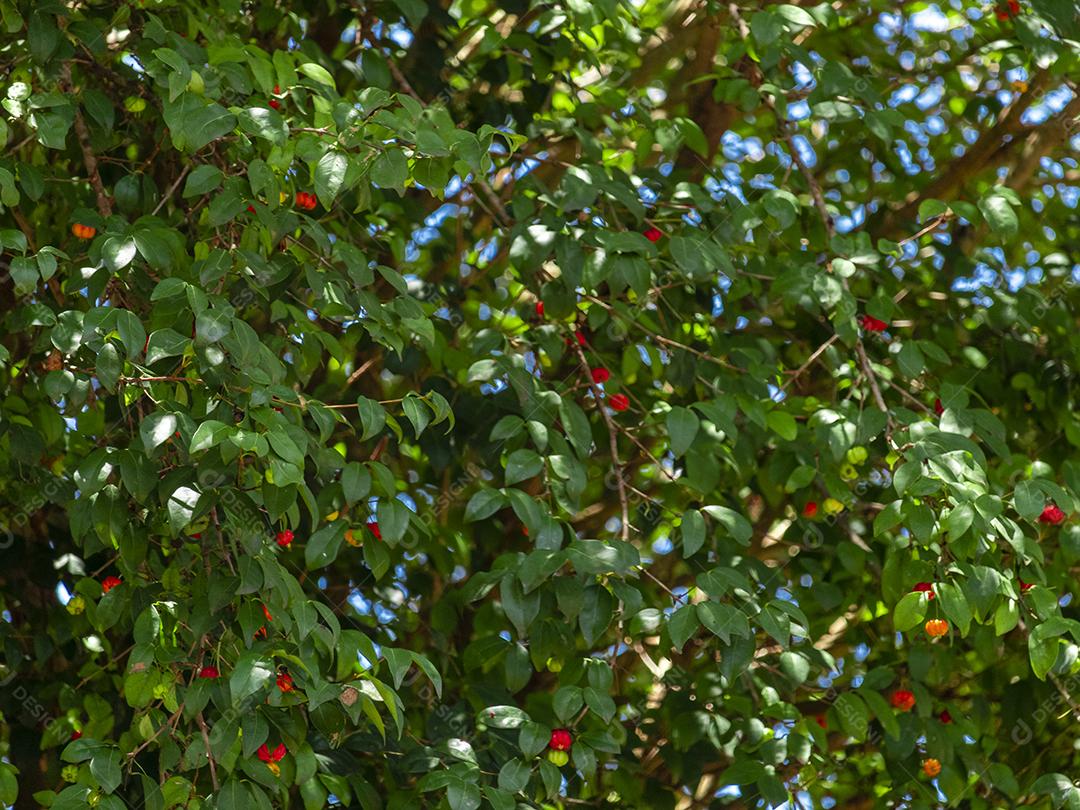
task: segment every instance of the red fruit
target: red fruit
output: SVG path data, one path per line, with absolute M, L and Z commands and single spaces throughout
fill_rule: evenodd
M 933 583 L 929 582 L 919 582 L 912 589 L 913 592 L 926 593 L 929 601 L 935 599 L 935 594 L 933 590 Z
M 264 626 L 257 630 L 254 634 L 254 638 L 266 638 L 267 634 L 266 627 Z
M 96 234 L 96 230 L 94 227 L 85 225 L 78 223 L 74 223 L 71 228 L 73 235 L 80 239 L 88 240 L 93 238 Z
M 281 103 L 276 99 L 272 99 L 268 102 L 271 109 L 277 110 L 281 108 Z
M 290 692 L 294 689 L 293 680 L 289 674 L 283 671 L 277 676 L 276 683 L 279 689 L 284 693 Z
M 914 695 L 911 691 L 905 690 L 895 690 L 890 697 L 890 702 L 893 707 L 905 712 L 909 711 L 914 707 L 916 700 Z
M 542 301 L 538 301 L 535 306 L 535 312 L 538 317 L 543 318 L 544 316 L 544 304 Z
M 549 743 L 549 749 L 557 751 L 566 751 L 570 749 L 572 744 L 572 737 L 570 732 L 566 729 L 556 729 L 552 731 Z
M 936 398 L 934 404 L 934 410 L 936 415 L 940 417 L 943 413 L 945 409 L 940 398 Z
M 1059 525 L 1066 519 L 1066 515 L 1058 506 L 1051 504 L 1044 509 L 1038 519 L 1040 523 L 1052 525 Z
M 951 715 L 947 709 L 945 709 L 940 713 L 938 718 L 941 723 L 946 724 L 951 724 L 952 720 Z
M 261 605 L 265 617 L 267 621 L 273 621 L 273 617 L 265 605 Z
M 381 540 L 381 532 L 378 523 L 374 521 L 367 523 L 367 528 L 371 531 L 375 538 Z
M 256 209 L 253 205 L 249 205 L 248 207 L 247 205 L 247 211 L 250 213 L 256 213 Z
M 279 85 L 275 85 L 273 89 L 273 94 L 278 95 L 281 93 Z
M 1020 13 L 1020 5 L 1018 0 L 1008 0 L 1006 6 L 1002 7 L 999 6 L 995 12 L 998 20 L 1004 21 L 1016 16 Z
M 122 579 L 114 576 L 109 576 L 101 581 L 101 585 L 103 593 L 107 593 L 112 589 L 122 583 Z
M 629 401 L 627 396 L 623 394 L 615 394 L 609 398 L 609 403 L 611 408 L 618 412 L 626 411 L 629 406 Z
M 1020 589 L 1021 593 L 1024 593 L 1034 587 L 1035 583 L 1028 583 L 1021 580 L 1017 580 L 1019 581 Z
M 642 233 L 649 241 L 654 243 L 660 240 L 663 236 L 663 232 L 654 227 L 651 227 Z
M 217 679 L 220 673 L 216 667 L 212 666 L 204 666 L 198 673 L 198 677 L 205 679 Z
M 584 335 L 580 330 L 575 330 L 575 337 L 579 345 L 583 346 L 587 343 Z M 566 346 L 571 346 L 572 343 L 569 337 L 564 340 Z
M 79 739 L 83 736 L 81 731 L 76 730 L 71 733 L 70 741 L 74 741 Z
M 201 533 L 195 533 L 189 536 L 192 538 L 197 540 L 201 539 Z
M 868 315 L 863 315 L 861 319 L 861 324 L 864 329 L 871 332 L 881 332 L 887 329 L 888 324 L 885 322 Z
M 819 726 L 823 729 L 827 729 L 827 720 L 825 714 L 815 716 L 815 720 Z
M 279 744 L 272 753 L 266 744 L 262 744 L 256 753 L 260 760 L 267 763 L 280 761 L 286 754 L 287 750 L 284 744 Z
M 277 533 L 275 538 L 278 546 L 285 548 L 289 547 L 293 541 L 294 535 L 291 530 L 285 530 Z
M 591 374 L 594 383 L 598 384 L 602 384 L 606 382 L 610 379 L 610 372 L 604 368 L 593 368 Z
M 811 501 L 805 504 L 802 511 L 802 515 L 807 518 L 813 518 L 817 514 L 818 508 L 818 503 Z
M 313 194 L 306 192 L 298 192 L 295 197 L 295 203 L 297 207 L 306 210 L 311 210 L 315 208 L 317 204 L 317 198 Z

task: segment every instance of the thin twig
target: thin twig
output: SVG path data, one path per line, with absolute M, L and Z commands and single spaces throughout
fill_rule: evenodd
M 190 164 L 185 166 L 176 179 L 167 190 L 157 205 L 153 210 L 152 215 L 156 215 L 170 198 L 187 174 L 190 168 Z
M 629 538 L 629 503 L 621 463 L 619 459 L 617 443 L 618 428 L 604 407 L 602 393 L 598 385 L 592 378 L 592 373 L 581 345 L 577 342 L 576 337 L 572 336 L 571 343 L 577 354 L 584 379 L 592 390 L 595 401 L 607 428 L 609 439 L 610 452 L 615 473 L 618 494 L 621 510 L 621 525 L 620 530 L 621 538 L 625 543 Z
M 829 348 L 840 336 L 834 334 L 814 351 L 810 356 L 798 369 L 793 372 L 791 377 L 781 385 L 781 390 L 785 389 L 791 384 L 813 364 L 817 358 Z
M 87 171 L 91 185 L 95 192 L 98 211 L 102 217 L 108 217 L 112 215 L 112 205 L 99 172 L 97 159 L 92 147 L 90 134 L 78 104 L 76 104 L 73 127 L 83 155 L 85 167 Z M 64 63 L 61 72 L 61 84 L 68 92 L 72 92 L 70 63 Z
M 216 770 L 216 766 L 209 737 L 209 731 L 201 710 L 195 718 L 200 729 L 208 759 L 213 789 L 216 793 L 220 788 Z

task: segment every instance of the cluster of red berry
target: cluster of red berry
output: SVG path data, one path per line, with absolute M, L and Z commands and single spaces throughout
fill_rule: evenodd
M 317 199 L 314 194 L 307 192 L 298 192 L 295 197 L 295 203 L 298 208 L 305 210 L 311 210 L 315 208 L 317 204 Z

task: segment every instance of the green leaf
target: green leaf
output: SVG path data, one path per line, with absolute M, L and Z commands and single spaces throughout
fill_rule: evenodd
M 337 521 L 321 528 L 310 537 L 304 547 L 305 562 L 308 569 L 313 570 L 326 567 L 335 561 L 340 551 L 347 526 L 344 521 Z
M 749 521 L 742 515 L 729 508 L 716 505 L 711 505 L 703 508 L 704 512 L 710 517 L 718 521 L 737 542 L 744 546 L 748 545 L 753 533 L 753 528 Z
M 669 634 L 674 647 L 681 652 L 686 643 L 697 631 L 701 625 L 695 605 L 686 604 L 677 609 L 671 616 L 668 624 Z
M 699 551 L 704 544 L 706 537 L 706 528 L 705 521 L 700 511 L 696 510 L 689 510 L 683 514 L 681 528 L 683 551 L 684 558 L 689 558 Z
M 275 676 L 275 672 L 272 661 L 263 657 L 260 653 L 253 651 L 248 651 L 241 654 L 238 659 L 229 680 L 231 696 L 234 702 L 239 704 L 247 698 L 267 686 Z
M 297 70 L 301 73 L 319 83 L 329 87 L 334 88 L 335 84 L 333 77 L 324 67 L 315 63 L 308 62 L 300 65 Z
M 911 592 L 904 595 L 896 605 L 893 615 L 894 629 L 900 632 L 904 632 L 922 624 L 926 616 L 929 601 L 927 595 L 921 592 Z
M 184 198 L 199 196 L 215 190 L 220 186 L 224 176 L 221 170 L 216 166 L 205 164 L 196 167 L 187 177 L 182 194 Z
M 519 728 L 529 722 L 529 716 L 519 708 L 505 705 L 495 705 L 481 711 L 479 720 L 491 728 L 504 729 L 512 729 Z
M 699 426 L 699 420 L 696 414 L 688 408 L 680 407 L 674 407 L 668 413 L 666 421 L 671 444 L 671 452 L 677 457 L 682 456 L 691 446 L 698 432 Z
M 770 429 L 786 441 L 794 441 L 798 432 L 797 423 L 792 415 L 784 411 L 774 411 L 769 412 L 766 417 L 767 423 Z
M 1045 497 L 1042 491 L 1035 482 L 1027 480 L 1019 481 L 1014 490 L 1014 501 L 1017 512 L 1027 520 L 1035 520 L 1043 511 L 1045 504 Z
M 176 415 L 157 411 L 150 414 L 143 420 L 140 426 L 140 434 L 142 438 L 144 448 L 149 452 L 173 437 L 177 429 L 178 423 Z
M 314 175 L 314 183 L 317 196 L 324 207 L 330 209 L 334 201 L 344 186 L 349 165 L 347 156 L 343 153 L 336 150 L 330 150 L 323 155 L 317 163 Z
M 424 400 L 413 394 L 409 394 L 402 400 L 402 406 L 406 416 L 413 426 L 415 435 L 419 437 L 430 423 L 432 416 L 430 410 Z
M 745 614 L 733 606 L 717 602 L 708 601 L 697 603 L 696 608 L 698 617 L 701 623 L 725 644 L 729 644 L 733 634 L 744 638 L 750 634 L 749 622 Z
M 136 255 L 136 246 L 134 240 L 120 237 L 111 237 L 105 241 L 102 250 L 102 256 L 108 269 L 114 273 L 129 265 Z
M 113 793 L 122 781 L 122 776 L 120 764 L 120 753 L 117 749 L 110 747 L 94 754 L 90 761 L 90 770 L 92 775 L 106 793 Z
M 978 206 L 992 230 L 1000 234 L 1006 239 L 1010 239 L 1017 234 L 1019 227 L 1019 220 L 1009 201 L 1000 194 L 990 194 L 979 201 Z
M 470 522 L 484 519 L 509 505 L 509 500 L 504 494 L 497 490 L 484 489 L 474 494 L 468 503 L 465 512 L 465 521 Z
M 536 452 L 526 449 L 522 449 L 512 452 L 506 461 L 505 482 L 507 486 L 532 478 L 540 474 L 544 466 L 543 459 Z
M 946 616 L 958 629 L 962 637 L 966 636 L 973 616 L 972 611 L 962 590 L 957 584 L 950 582 L 936 584 L 936 591 L 942 608 Z
M 377 401 L 361 396 L 357 398 L 358 412 L 362 428 L 360 440 L 365 441 L 381 432 L 386 423 L 386 413 L 383 407 Z
M 408 167 L 406 159 L 402 152 L 391 148 L 381 153 L 374 162 L 371 169 L 371 180 L 382 188 L 396 190 L 403 193 L 405 184 L 408 179 Z

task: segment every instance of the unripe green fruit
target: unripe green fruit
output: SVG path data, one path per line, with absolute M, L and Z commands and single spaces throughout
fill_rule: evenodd
M 205 87 L 204 80 L 198 72 L 193 70 L 190 77 L 187 87 L 187 90 L 199 96 L 203 95 Z
M 66 606 L 67 611 L 72 615 L 78 615 L 83 613 L 85 609 L 85 601 L 82 596 L 76 595 L 69 600 Z
M 854 446 L 847 451 L 846 456 L 848 461 L 855 465 L 860 465 L 866 461 L 868 457 L 868 452 L 866 448 L 862 446 Z
M 561 671 L 563 667 L 562 663 L 555 658 L 551 657 L 546 661 L 546 666 L 547 670 L 553 673 L 557 673 Z
M 558 767 L 562 767 L 568 763 L 569 759 L 567 752 L 555 750 L 549 750 L 547 756 L 549 762 L 550 762 Z
M 76 765 L 67 765 L 62 768 L 61 775 L 63 780 L 70 783 L 77 781 L 79 773 L 79 767 Z

